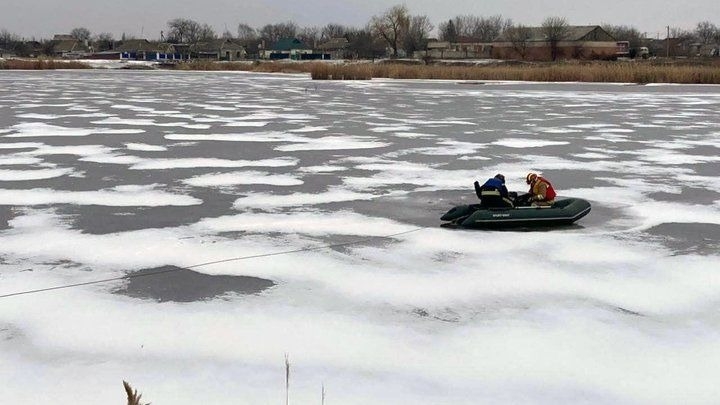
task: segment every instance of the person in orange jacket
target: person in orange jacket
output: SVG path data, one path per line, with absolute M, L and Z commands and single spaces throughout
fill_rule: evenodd
M 551 206 L 554 202 L 556 195 L 556 193 L 551 183 L 546 179 L 534 173 L 528 173 L 526 177 L 526 182 L 530 187 L 527 200 L 529 202 L 534 206 Z

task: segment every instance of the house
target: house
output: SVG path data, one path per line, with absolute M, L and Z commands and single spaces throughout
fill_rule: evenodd
M 78 39 L 69 34 L 54 34 L 53 41 L 65 41 L 76 40 Z
M 648 47 L 652 55 L 660 57 L 683 57 L 708 56 L 711 51 L 711 47 L 707 48 L 706 52 L 702 51 L 704 45 L 694 43 L 692 38 L 668 38 L 664 39 L 650 39 L 648 42 Z
M 181 59 L 181 55 L 176 50 L 174 45 L 166 43 L 151 41 L 144 39 L 129 39 L 118 43 L 114 45 L 113 52 L 119 52 L 121 59 L 160 61 Z
M 308 59 L 308 57 L 303 55 L 309 55 L 313 54 L 313 50 L 297 38 L 283 38 L 274 43 L 270 48 L 261 51 L 261 57 L 265 59 L 277 60 L 284 59 L 299 60 L 304 59 Z
M 419 59 L 425 57 L 430 57 L 438 59 L 450 58 L 451 57 L 449 52 L 451 48 L 451 45 L 449 41 L 439 41 L 435 39 L 432 39 L 427 42 L 425 51 L 417 51 L 414 56 L 414 57 Z
M 244 46 L 230 39 L 221 39 L 223 38 L 201 43 L 199 43 L 190 47 L 192 55 L 200 59 L 206 59 L 230 61 L 244 59 L 246 58 L 246 52 Z
M 428 42 L 424 51 L 417 51 L 413 56 L 417 58 L 428 57 L 439 59 L 485 59 L 491 57 L 492 43 L 478 42 L 470 38 L 461 37 L 455 42 L 441 41 L 433 40 Z
M 26 52 L 28 57 L 37 57 L 43 54 L 45 50 L 45 46 L 40 42 L 35 40 L 31 40 L 24 43 L 24 48 Z
M 522 32 L 523 36 L 512 36 L 512 31 L 507 31 L 493 41 L 491 53 L 493 58 L 500 59 L 548 60 L 557 59 L 614 59 L 618 51 L 618 45 L 616 40 L 599 26 L 569 26 L 561 39 L 554 44 L 546 35 L 543 27 L 529 27 Z
M 346 59 L 346 55 L 349 44 L 348 38 L 340 37 L 338 38 L 332 38 L 325 42 L 319 45 L 318 48 L 322 53 L 329 54 L 331 59 Z
M 122 53 L 118 51 L 110 50 L 108 51 L 104 51 L 92 53 L 92 54 L 86 57 L 87 59 L 104 60 L 118 60 L 122 59 Z
M 14 51 L 8 49 L 0 48 L 0 58 L 11 58 L 16 57 L 16 55 Z
M 54 38 L 52 46 L 52 56 L 66 58 L 82 58 L 91 54 L 93 50 L 88 46 L 87 41 L 82 41 L 75 39 L 69 39 L 55 40 Z

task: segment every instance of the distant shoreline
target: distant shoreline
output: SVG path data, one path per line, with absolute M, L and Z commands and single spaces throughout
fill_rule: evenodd
M 231 62 L 196 60 L 174 64 L 158 64 L 111 61 L 95 61 L 51 59 L 0 59 L 0 70 L 109 69 L 191 71 L 240 71 L 274 73 L 309 73 L 314 80 L 369 80 L 373 78 L 410 79 L 474 80 L 555 82 L 628 83 L 720 84 L 720 61 L 707 59 L 628 61 L 594 61 L 530 62 L 487 60 L 476 61 L 458 60 L 426 61 L 404 60 L 304 62 L 253 61 Z

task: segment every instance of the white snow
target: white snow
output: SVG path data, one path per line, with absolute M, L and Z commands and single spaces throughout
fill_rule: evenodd
M 136 134 L 146 132 L 141 129 L 117 129 L 95 128 L 71 128 L 41 123 L 24 123 L 11 126 L 14 132 L 4 136 L 13 138 L 14 137 L 79 137 L 88 136 L 94 134 Z
M 550 141 L 538 139 L 507 138 L 492 142 L 492 144 L 502 146 L 513 148 L 534 148 L 548 146 L 566 145 L 570 142 L 562 141 Z
M 111 189 L 92 191 L 69 191 L 39 188 L 20 190 L 0 189 L 0 204 L 7 205 L 25 206 L 59 204 L 92 205 L 117 206 L 143 206 L 148 207 L 172 205 L 181 206 L 202 204 L 202 201 L 193 197 L 155 190 L 150 186 L 119 186 Z M 47 176 L 37 178 L 50 178 Z M 53 177 L 58 177 L 56 173 Z
M 0 169 L 0 181 L 20 181 L 37 180 L 54 178 L 68 175 L 74 172 L 74 170 L 70 168 L 59 168 L 57 169 L 45 169 L 23 170 L 8 170 Z
M 295 186 L 303 184 L 303 181 L 294 176 L 286 175 L 271 174 L 266 172 L 252 171 L 237 171 L 228 173 L 214 173 L 198 176 L 183 180 L 182 182 L 191 186 L 200 187 L 221 187 L 237 185 L 262 184 L 280 186 Z
M 157 152 L 166 151 L 167 147 L 159 145 L 153 145 L 142 143 L 127 143 L 126 146 L 128 150 L 140 151 Z

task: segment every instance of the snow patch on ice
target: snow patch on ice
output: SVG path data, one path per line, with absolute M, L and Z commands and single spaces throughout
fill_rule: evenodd
M 533 148 L 550 146 L 566 145 L 570 143 L 566 141 L 555 141 L 535 139 L 507 138 L 506 139 L 502 139 L 492 142 L 492 144 L 502 146 L 513 148 Z
M 167 151 L 167 147 L 159 145 L 153 145 L 142 143 L 126 143 L 127 150 L 142 151 L 147 151 L 151 152 L 158 151 Z
M 15 131 L 5 136 L 10 138 L 19 137 L 77 137 L 88 136 L 94 134 L 135 134 L 144 133 L 145 131 L 141 129 L 115 129 L 95 128 L 91 129 L 83 128 L 71 128 L 41 123 L 23 123 L 14 125 L 11 128 Z
M 289 175 L 271 174 L 266 172 L 252 171 L 237 171 L 239 172 L 221 173 L 214 173 L 197 176 L 187 179 L 181 181 L 191 186 L 200 187 L 222 187 L 238 185 L 261 184 L 280 186 L 295 186 L 303 184 L 303 181 L 293 176 Z
M 155 185 L 147 186 L 137 186 L 127 185 L 108 189 L 93 191 L 70 191 L 40 188 L 21 190 L 14 190 L 0 189 L 0 204 L 22 206 L 63 204 L 84 205 L 119 206 L 140 206 L 149 207 L 173 205 L 178 206 L 199 205 L 203 201 L 193 197 L 161 191 L 154 189 Z

